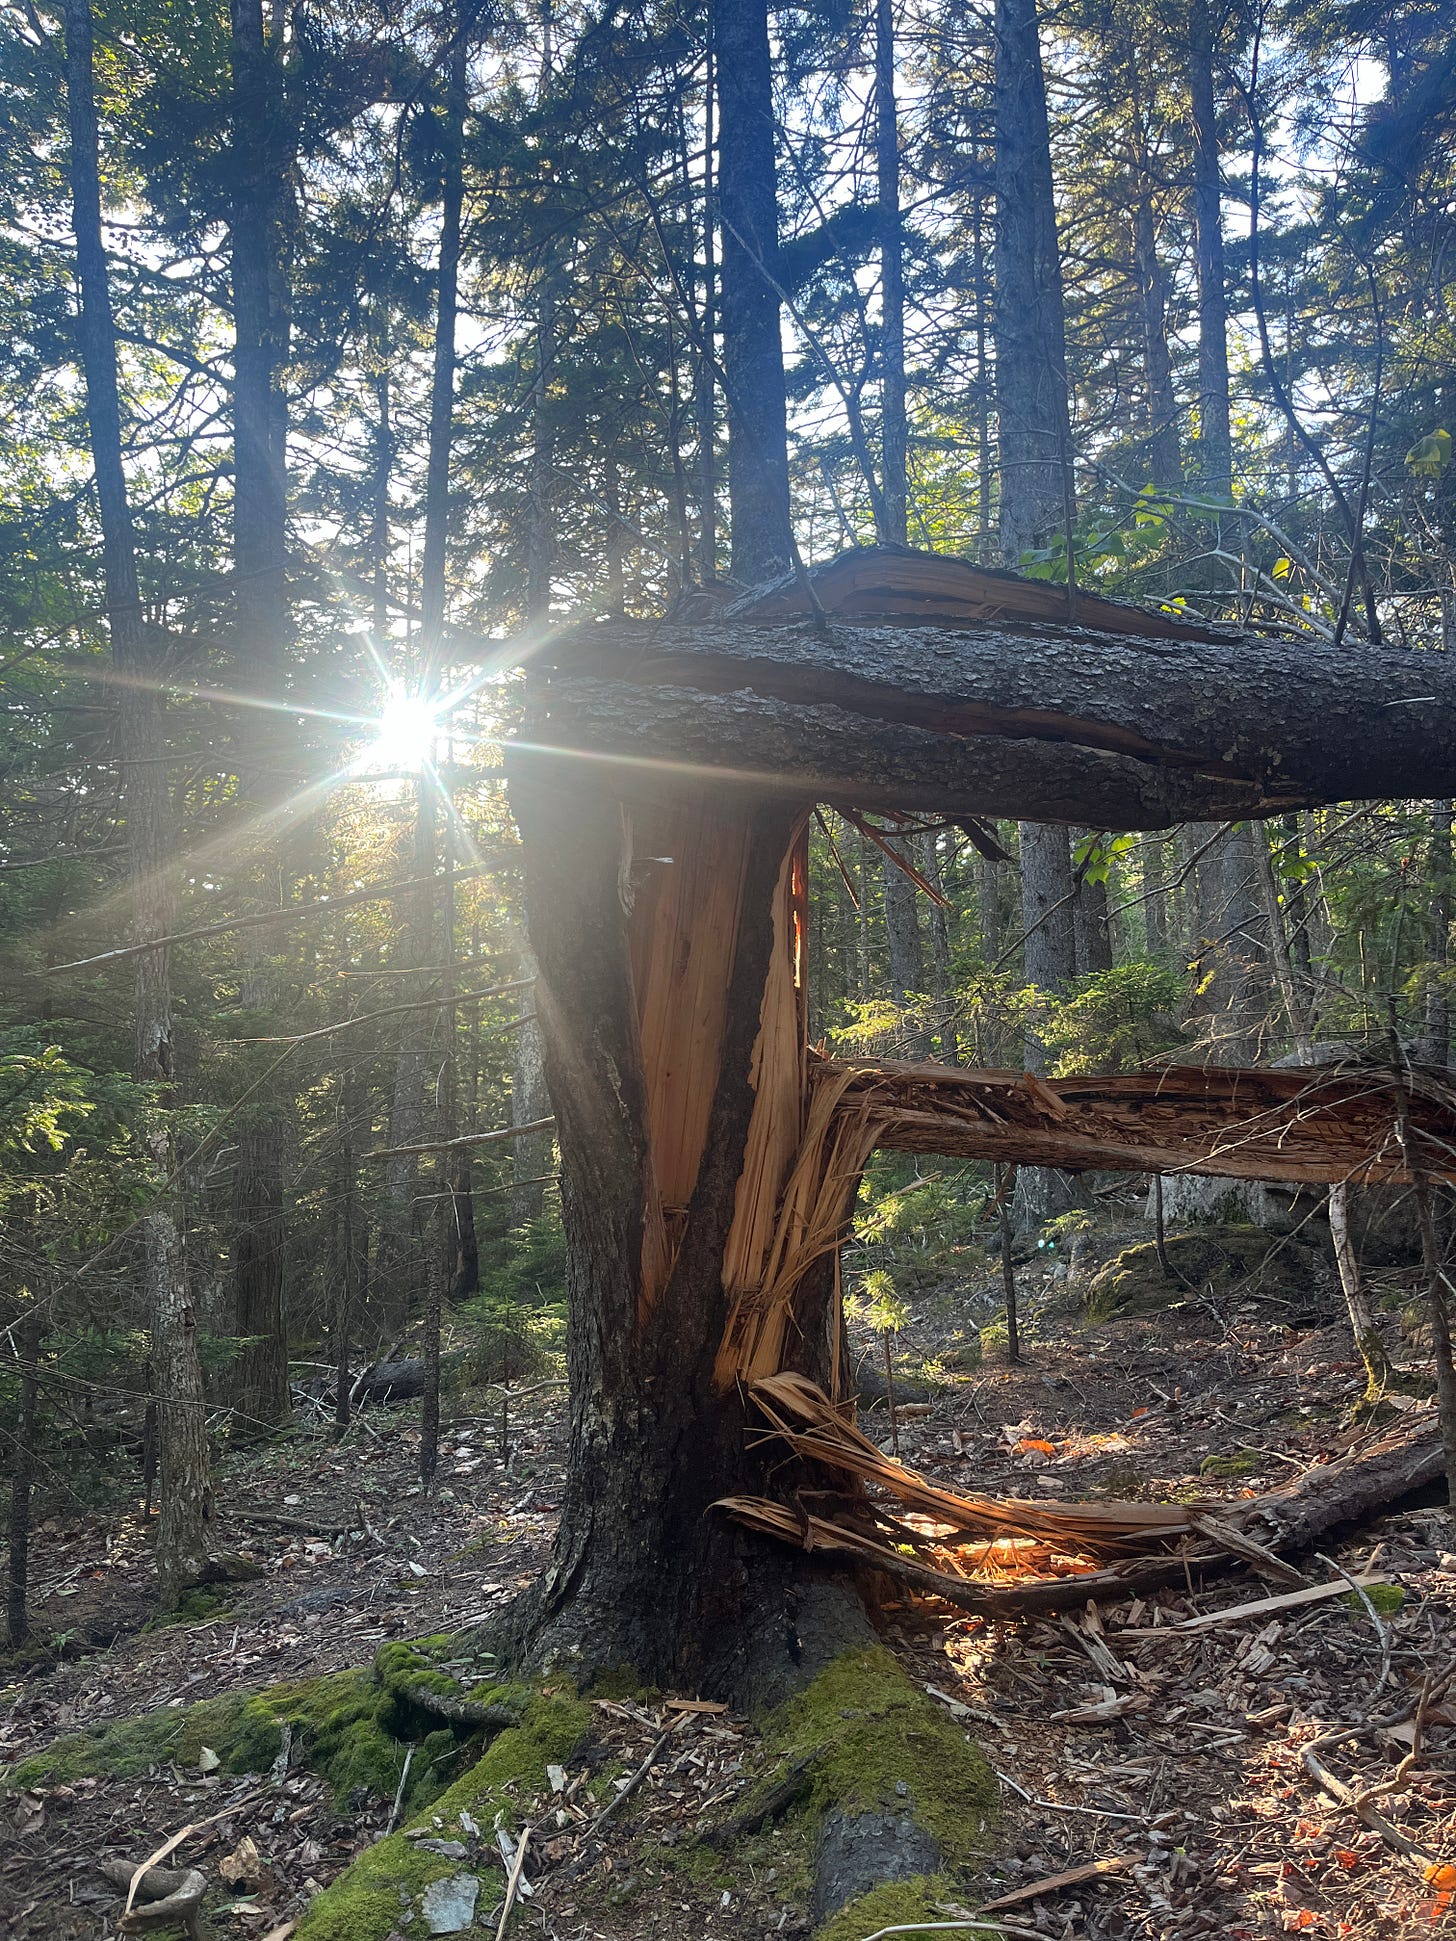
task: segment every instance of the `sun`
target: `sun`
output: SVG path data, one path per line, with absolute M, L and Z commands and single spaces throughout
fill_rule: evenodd
M 370 740 L 354 763 L 355 772 L 418 773 L 429 765 L 440 728 L 438 709 L 420 696 L 394 690 L 388 698 Z

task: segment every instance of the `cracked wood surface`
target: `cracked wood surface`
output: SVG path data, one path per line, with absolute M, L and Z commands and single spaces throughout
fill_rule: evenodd
M 1183 819 L 1269 814 L 1325 802 L 1456 794 L 1456 675 L 1438 655 L 1245 637 L 1166 640 L 1042 623 L 899 626 L 849 623 L 760 625 L 719 621 L 691 627 L 643 623 L 592 624 L 564 633 L 538 661 L 535 717 L 527 739 L 654 766 L 665 764 L 783 793 L 1124 827 L 1159 827 Z
M 811 1083 L 840 1088 L 835 1112 L 870 1116 L 880 1148 L 1079 1170 L 1178 1172 L 1318 1184 L 1345 1180 L 1402 1184 L 1409 1182 L 1395 1130 L 1395 1100 L 1402 1081 L 1382 1068 L 1304 1070 L 1170 1068 L 1159 1073 L 1049 1080 L 1010 1071 L 959 1069 L 928 1064 L 814 1062 Z M 1412 1110 L 1425 1169 L 1433 1177 L 1456 1182 L 1456 1094 L 1432 1076 L 1414 1075 Z

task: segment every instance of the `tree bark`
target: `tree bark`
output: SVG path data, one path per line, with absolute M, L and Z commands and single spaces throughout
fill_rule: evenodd
M 591 625 L 553 642 L 559 704 L 551 733 L 595 753 L 694 759 L 722 772 L 721 786 L 792 789 L 809 798 L 950 814 L 1020 815 L 1112 830 L 1282 814 L 1297 805 L 1456 793 L 1456 675 L 1440 656 L 1225 635 L 1149 641 L 1079 626 L 1072 652 L 1065 631 L 1054 626 L 947 628 L 836 622 L 821 632 L 811 624 Z
M 246 693 L 265 700 L 281 694 L 288 641 L 286 444 L 287 406 L 280 382 L 289 342 L 288 237 L 292 163 L 278 49 L 267 37 L 262 0 L 231 0 L 233 198 L 230 219 L 234 324 L 234 456 L 235 658 Z M 284 1306 L 283 1122 L 266 1098 L 251 1110 L 239 1133 L 234 1250 L 235 1330 L 243 1342 L 233 1374 L 234 1419 L 248 1429 L 276 1424 L 290 1411 Z M 260 709 L 247 711 L 239 763 L 239 801 L 259 825 L 276 810 L 276 791 L 267 776 L 277 762 L 277 719 Z M 246 948 L 243 1002 L 258 1013 L 270 1011 L 275 995 L 262 944 L 254 931 Z
M 1222 196 L 1214 73 L 1215 18 L 1213 10 L 1196 2 L 1190 9 L 1188 48 L 1189 91 L 1193 133 L 1193 199 L 1199 314 L 1198 371 L 1199 401 L 1198 469 L 1202 490 L 1224 499 L 1231 495 L 1232 459 L 1227 346 L 1227 289 L 1221 217 Z
M 519 1015 L 533 1020 L 516 1029 L 511 1098 L 511 1125 L 535 1124 L 550 1113 L 540 1026 L 535 1020 L 536 995 L 534 987 L 521 991 Z M 550 1132 L 521 1137 L 513 1141 L 513 1180 L 509 1203 L 509 1227 L 522 1228 L 540 1217 L 544 1206 L 545 1176 L 550 1170 L 553 1141 Z M 522 952 L 520 976 L 536 977 L 535 960 L 528 948 Z
M 722 361 L 729 434 L 729 490 L 732 574 L 748 586 L 781 576 L 793 561 L 787 450 L 787 409 L 780 329 L 775 124 L 766 0 L 714 0 L 712 26 L 719 95 L 719 210 L 722 232 L 721 297 Z
M 723 1690 L 768 1680 L 770 1658 L 784 1677 L 795 1673 L 784 1652 L 795 1625 L 782 1563 L 766 1548 L 750 1547 L 709 1506 L 754 1470 L 738 1385 L 713 1379 L 728 1312 L 723 1266 L 755 1096 L 751 1069 L 772 946 L 774 901 L 796 812 L 772 801 L 742 810 L 743 874 L 735 941 L 714 974 L 725 982 L 724 1036 L 697 1178 L 681 1216 L 676 1258 L 659 1285 L 644 1269 L 655 1164 L 648 1124 L 648 1069 L 637 1024 L 634 970 L 622 875 L 627 808 L 572 762 L 522 754 L 513 765 L 512 806 L 525 845 L 527 901 L 547 1068 L 563 1160 L 563 1210 L 568 1246 L 568 1360 L 571 1414 L 568 1471 L 553 1562 L 514 1618 L 524 1650 L 536 1658 L 568 1656 L 579 1669 L 630 1663 L 636 1675 L 694 1690 Z
M 1046 99 L 1035 0 L 995 0 L 996 243 L 994 324 L 999 445 L 1001 553 L 1014 566 L 1026 549 L 1044 544 L 1065 522 L 1070 439 L 1064 316 Z
M 904 546 L 908 536 L 908 433 L 905 340 L 904 239 L 900 199 L 899 132 L 896 97 L 894 0 L 875 0 L 875 38 L 876 153 L 881 279 L 882 474 L 881 540 Z
M 1430 886 L 1430 971 L 1427 985 L 1425 1015 L 1425 1061 L 1445 1071 L 1449 1066 L 1451 1045 L 1449 992 L 1447 982 L 1450 959 L 1453 801 L 1448 796 L 1430 804 L 1432 822 L 1427 869 Z
M 29 1636 L 28 1589 L 31 1518 L 31 1495 L 35 1473 L 38 1383 L 38 1360 L 44 1335 L 43 1311 L 39 1302 L 33 1299 L 18 1328 L 18 1348 L 21 1364 L 18 1405 L 11 1466 L 11 1484 L 8 1525 L 7 1636 L 9 1648 L 17 1651 Z
M 171 821 L 165 764 L 164 659 L 145 621 L 140 595 L 133 524 L 124 469 L 114 324 L 102 226 L 90 0 L 68 0 L 66 41 L 73 214 L 80 295 L 78 326 L 103 543 L 103 566 L 113 657 L 123 681 L 118 702 L 132 923 L 136 943 L 167 937 L 175 927 Z M 161 1114 L 148 1112 L 140 1132 L 158 1194 L 138 1223 L 144 1296 L 152 1337 L 152 1365 L 156 1389 L 161 1508 L 155 1563 L 164 1607 L 200 1572 L 206 1555 L 211 1492 L 201 1373 L 172 1196 L 163 1186 L 173 1171 L 170 1133 Z M 175 1078 L 169 951 L 160 947 L 143 950 L 135 959 L 134 1073 L 166 1096 Z
M 1076 975 L 1074 909 L 1076 894 L 1067 829 L 1053 826 L 1022 823 L 1020 834 L 1024 974 L 1027 983 L 1054 1000 L 1065 993 Z M 1047 1169 L 1029 1167 L 1019 1170 L 1016 1182 L 1016 1218 L 1022 1228 L 1037 1226 L 1076 1203 L 1078 1197 L 1065 1176 Z M 1032 1025 L 1022 1039 L 1025 1069 L 1042 1075 L 1050 1068 L 1046 1045 Z

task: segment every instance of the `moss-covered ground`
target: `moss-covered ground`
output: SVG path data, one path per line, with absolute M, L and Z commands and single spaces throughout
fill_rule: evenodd
M 453 1675 L 469 1673 L 469 1663 L 451 1655 L 456 1641 L 444 1636 L 382 1647 L 373 1666 L 201 1701 L 184 1708 L 165 1708 L 67 1737 L 0 1775 L 13 1786 L 50 1786 L 88 1777 L 130 1777 L 167 1766 L 196 1767 L 205 1747 L 216 1754 L 225 1770 L 238 1774 L 268 1771 L 280 1755 L 287 1730 L 290 1762 L 324 1776 L 337 1802 L 345 1806 L 367 1794 L 392 1799 L 404 1774 L 406 1746 L 413 1747 L 403 1804 L 421 1808 L 446 1788 L 478 1749 L 480 1734 L 468 1720 L 448 1721 L 429 1710 L 428 1696 L 479 1704 L 487 1696 L 494 1710 L 521 1712 L 531 1695 L 525 1689 Z

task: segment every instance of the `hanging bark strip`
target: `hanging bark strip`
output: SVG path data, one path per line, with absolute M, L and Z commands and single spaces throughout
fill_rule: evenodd
M 1444 1453 L 1435 1411 L 1422 1411 L 1391 1432 L 1377 1433 L 1341 1459 L 1314 1467 L 1280 1488 L 1246 1502 L 1213 1506 L 1119 1502 L 1058 1503 L 957 1496 L 886 1456 L 814 1385 L 790 1375 L 753 1384 L 752 1395 L 768 1425 L 767 1434 L 823 1472 L 838 1473 L 850 1495 L 802 1492 L 789 1504 L 742 1496 L 723 1499 L 715 1506 L 744 1525 L 809 1550 L 844 1557 L 977 1615 L 1005 1618 L 1076 1608 L 1089 1599 L 1120 1599 L 1183 1581 L 1191 1571 L 1224 1571 L 1242 1562 L 1270 1575 L 1282 1575 L 1277 1552 L 1304 1550 L 1328 1529 L 1369 1513 L 1443 1474 Z M 867 1483 L 897 1500 L 899 1513 L 863 1494 Z

